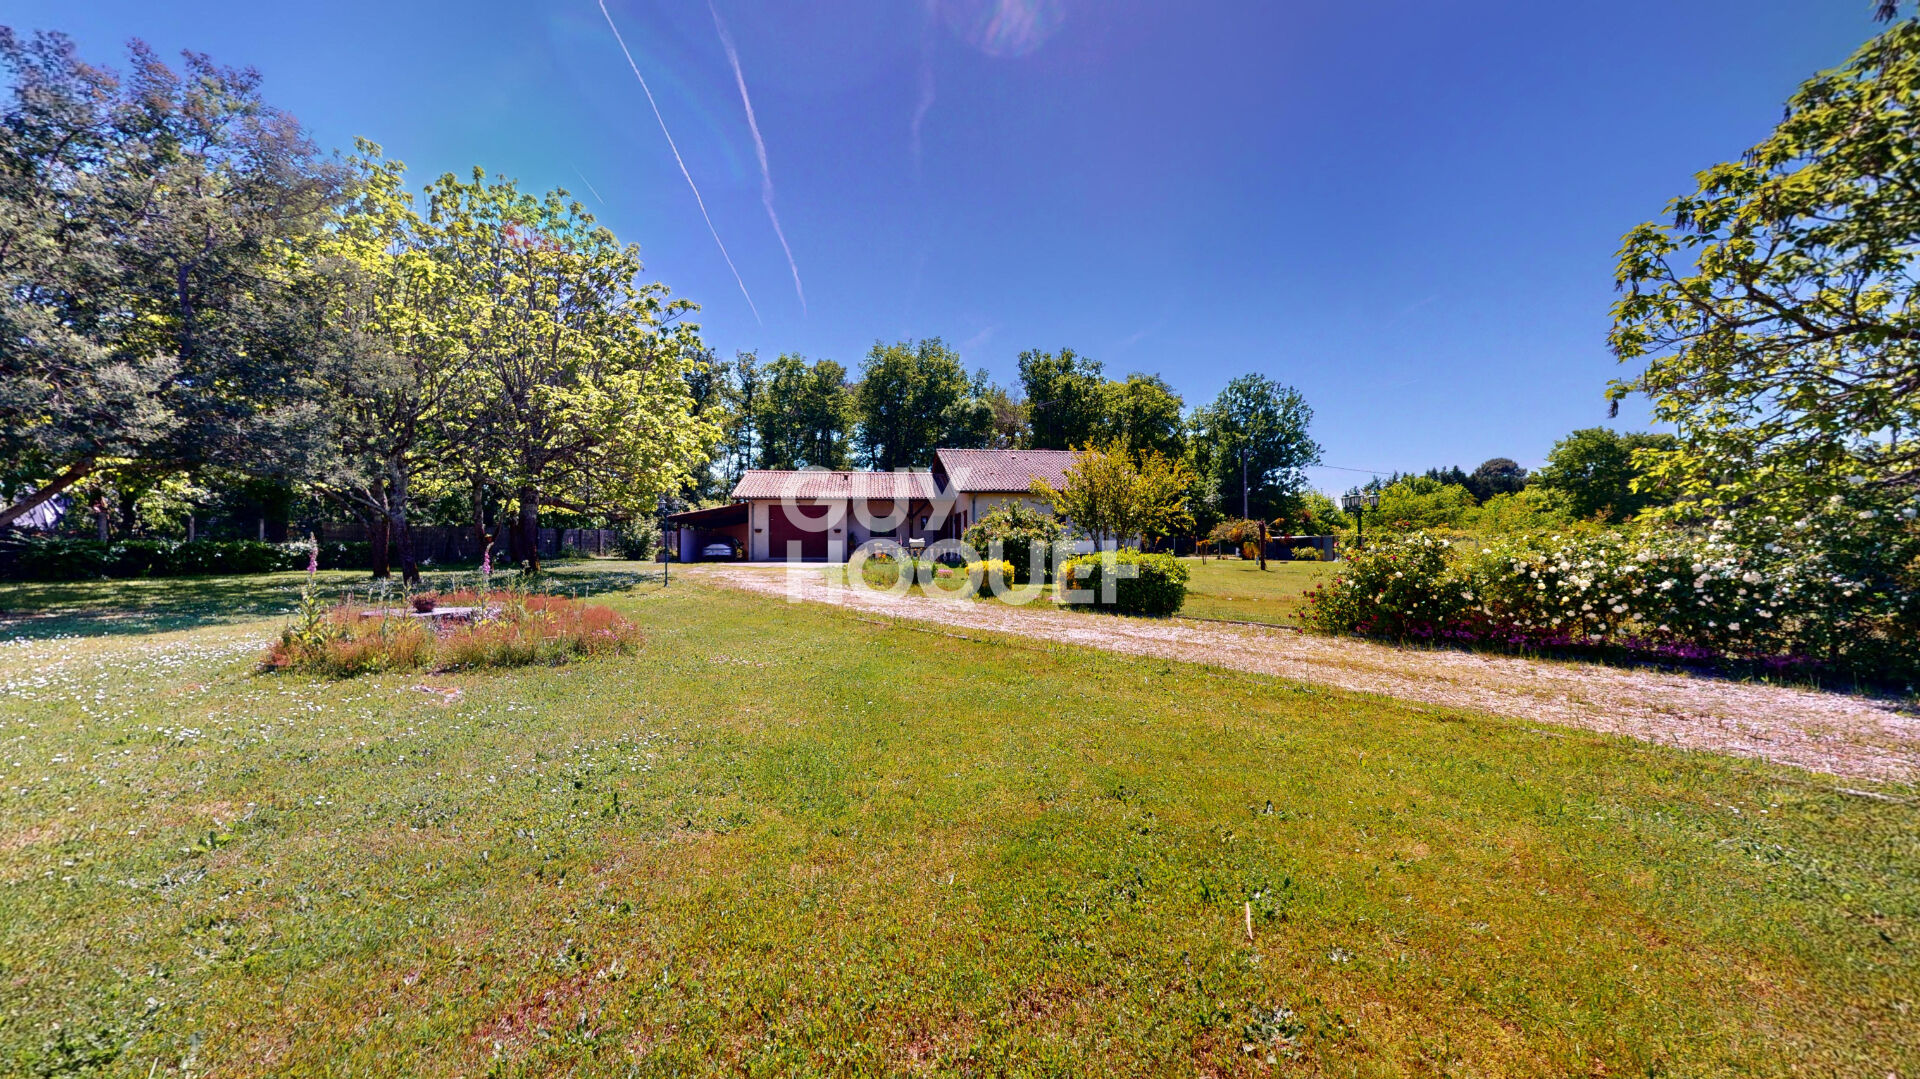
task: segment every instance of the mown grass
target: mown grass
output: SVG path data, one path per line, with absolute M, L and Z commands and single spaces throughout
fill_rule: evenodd
M 103 635 L 141 635 L 211 625 L 227 625 L 283 614 L 297 605 L 307 578 L 302 571 L 243 576 L 98 580 L 51 582 L 0 581 L 0 640 Z M 586 594 L 658 583 L 659 564 L 585 559 L 549 564 L 543 585 L 564 593 L 574 590 Z M 329 596 L 364 595 L 377 586 L 363 570 L 322 570 L 316 577 L 321 592 Z M 429 572 L 422 586 L 430 589 L 449 579 L 468 585 L 475 575 L 470 568 Z M 395 578 L 387 582 L 397 602 L 401 586 Z
M 1257 561 L 1213 558 L 1204 561 L 1191 557 L 1181 559 L 1191 570 L 1187 599 L 1179 614 L 1194 617 L 1213 618 L 1288 626 L 1298 626 L 1298 614 L 1307 590 L 1334 574 L 1337 564 L 1299 561 L 1269 561 L 1267 570 L 1261 570 Z
M 508 673 L 323 680 L 249 672 L 277 622 L 0 646 L 0 1016 L 0 1073 L 56 1072 L 90 1063 L 106 1074 L 381 1075 L 968 1072 L 978 1074 L 1674 1075 L 1907 1074 L 1919 1063 L 1914 805 L 1854 796 L 1808 774 L 1467 713 L 1348 695 L 1246 675 L 1008 639 L 926 632 L 678 580 L 672 587 L 608 599 L 649 632 L 641 655 Z

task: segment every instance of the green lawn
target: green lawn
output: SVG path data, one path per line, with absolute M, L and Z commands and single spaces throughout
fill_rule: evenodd
M 1269 561 L 1267 570 L 1261 570 L 1256 560 L 1182 558 L 1192 572 L 1188 595 L 1180 615 L 1282 625 L 1296 625 L 1301 602 L 1306 590 L 1330 577 L 1337 567 L 1332 563 L 1293 561 Z
M 148 610 L 203 610 L 192 629 L 127 636 L 120 620 L 68 610 L 71 638 L 0 644 L 0 1075 L 578 1075 L 934 1071 L 980 1074 L 1653 1075 L 1910 1075 L 1920 1064 L 1918 816 L 1911 802 L 1855 797 L 1803 773 L 1566 730 L 1030 641 L 956 638 L 674 579 L 611 597 L 652 635 L 640 656 L 505 673 L 320 680 L 250 672 L 259 644 L 279 623 L 217 617 L 217 596 L 256 596 L 252 582 L 158 582 L 135 589 Z

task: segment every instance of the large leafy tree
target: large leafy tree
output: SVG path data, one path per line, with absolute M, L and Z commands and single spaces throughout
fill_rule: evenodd
M 1650 396 L 1657 417 L 1676 426 L 1681 441 L 1644 457 L 1653 478 L 1672 487 L 1688 513 L 1800 517 L 1812 506 L 1834 498 L 1858 514 L 1899 513 L 1920 491 L 1920 288 L 1912 260 L 1920 231 L 1920 26 L 1909 20 L 1892 26 L 1839 68 L 1811 79 L 1792 97 L 1776 131 L 1741 158 L 1700 173 L 1697 191 L 1672 201 L 1668 221 L 1644 224 L 1626 235 L 1616 275 L 1624 296 L 1616 306 L 1612 345 L 1622 360 L 1642 368 L 1609 388 L 1614 401 L 1636 391 Z
M 1087 446 L 1098 436 L 1106 403 L 1106 382 L 1101 364 L 1065 348 L 1056 353 L 1034 350 L 1021 353 L 1017 364 L 1028 410 L 1029 444 L 1036 449 L 1072 449 Z
M 721 390 L 726 411 L 723 419 L 721 452 L 725 483 L 730 489 L 745 471 L 756 466 L 761 453 L 761 437 L 760 424 L 765 411 L 764 393 L 766 377 L 756 351 L 738 351 L 732 363 L 722 368 Z
M 1477 501 L 1484 502 L 1501 494 L 1514 494 L 1525 488 L 1529 480 L 1529 471 L 1510 458 L 1496 457 L 1483 462 L 1466 477 L 1464 484 Z
M 1299 392 L 1263 375 L 1251 374 L 1231 380 L 1212 404 L 1198 409 L 1191 422 L 1194 460 L 1229 515 L 1240 515 L 1244 498 L 1247 516 L 1270 519 L 1286 511 L 1306 483 L 1303 469 L 1320 461 L 1320 447 L 1308 434 L 1313 412 Z
M 1095 424 L 1094 436 L 1097 441 L 1117 443 L 1137 454 L 1155 452 L 1167 457 L 1181 457 L 1185 449 L 1185 419 L 1181 397 L 1159 376 L 1135 373 L 1123 381 L 1108 382 L 1101 388 L 1100 411 Z
M 454 391 L 478 387 L 467 374 L 451 321 L 461 305 L 453 290 L 460 280 L 438 255 L 439 236 L 421 220 L 405 187 L 405 165 L 382 158 L 379 147 L 362 139 L 351 163 L 356 177 L 352 197 L 317 248 L 316 269 L 327 281 L 323 347 L 319 350 L 323 408 L 331 435 L 328 455 L 315 477 L 315 487 L 369 524 L 376 576 L 385 576 L 389 536 L 407 582 L 420 580 L 409 524 L 409 513 L 422 477 L 464 447 L 446 434 L 466 435 Z
M 455 393 L 476 405 L 471 414 L 473 452 L 517 504 L 516 551 L 536 570 L 539 564 L 535 535 L 542 506 L 617 518 L 650 515 L 657 497 L 685 488 L 719 436 L 714 426 L 694 410 L 686 375 L 703 356 L 689 301 L 670 299 L 665 285 L 637 283 L 641 268 L 637 246 L 624 245 L 561 191 L 538 198 L 477 169 L 465 182 L 448 173 L 430 186 L 428 223 L 435 233 L 436 256 L 455 278 L 451 290 L 460 302 L 448 325 L 465 357 L 466 381 Z
M 131 47 L 132 70 L 125 78 L 81 61 L 65 36 L 45 33 L 26 40 L 0 27 L 0 62 L 8 71 L 12 91 L 0 116 L 0 453 L 11 489 L 0 493 L 1 527 L 104 467 L 132 461 L 159 473 L 224 466 L 264 473 L 310 458 L 314 447 L 310 353 L 312 294 L 297 269 L 337 197 L 341 172 L 322 161 L 293 118 L 268 107 L 258 95 L 258 76 L 189 53 L 176 73 L 139 42 Z
M 763 369 L 765 386 L 758 425 L 760 432 L 759 468 L 792 469 L 815 467 L 838 470 L 850 468 L 853 401 L 845 368 L 830 359 L 810 363 L 798 355 L 784 354 Z
M 1621 433 L 1604 427 L 1577 430 L 1555 443 L 1544 466 L 1532 475 L 1535 485 L 1563 494 L 1565 510 L 1576 519 L 1622 522 L 1649 508 L 1672 501 L 1660 483 L 1649 472 L 1648 461 L 1676 450 L 1679 444 L 1672 435 L 1644 432 Z
M 854 393 L 859 449 L 868 466 L 879 470 L 931 466 L 935 449 L 986 446 L 993 433 L 993 413 L 990 405 L 979 397 L 961 365 L 959 356 L 937 337 L 916 341 L 901 341 L 890 345 L 876 342 L 862 367 L 862 378 Z

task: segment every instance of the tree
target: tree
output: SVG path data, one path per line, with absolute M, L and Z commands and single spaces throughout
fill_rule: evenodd
M 1646 462 L 1650 456 L 1670 452 L 1678 445 L 1674 436 L 1654 433 L 1618 433 L 1605 427 L 1576 430 L 1553 446 L 1546 465 L 1532 475 L 1535 485 L 1562 493 L 1567 511 L 1574 519 L 1620 522 L 1666 500 Z
M 1243 497 L 1250 516 L 1270 518 L 1285 508 L 1289 499 L 1305 486 L 1304 468 L 1320 461 L 1320 447 L 1307 435 L 1313 412 L 1297 390 L 1255 373 L 1231 380 L 1213 404 L 1198 409 L 1191 424 L 1196 463 L 1211 477 L 1228 515 L 1239 514 Z
M 746 470 L 757 467 L 761 442 L 759 423 L 764 410 L 762 395 L 764 376 L 756 351 L 738 351 L 732 364 L 726 368 L 722 386 L 727 413 L 724 421 L 722 451 L 725 464 L 725 483 L 730 489 Z
M 1011 449 L 1026 448 L 1031 445 L 1031 432 L 1028 403 L 1009 389 L 989 382 L 982 371 L 975 374 L 976 386 L 983 387 L 975 394 L 986 404 L 992 415 L 991 433 L 988 444 L 990 448 Z
M 458 392 L 484 405 L 473 417 L 476 445 L 517 506 L 517 554 L 538 571 L 537 526 L 541 506 L 626 517 L 651 516 L 657 497 L 685 487 L 719 436 L 716 428 L 694 412 L 685 374 L 705 354 L 688 316 L 695 308 L 689 300 L 670 300 L 664 284 L 636 284 L 642 267 L 636 245 L 623 246 L 579 205 L 557 191 L 538 198 L 476 168 L 467 182 L 445 174 L 429 188 L 429 224 L 436 230 L 437 256 L 458 281 L 452 290 L 461 302 L 450 324 L 472 380 Z
M 436 257 L 437 238 L 415 211 L 412 196 L 404 189 L 405 165 L 384 159 L 378 146 L 361 139 L 350 163 L 355 176 L 351 198 L 315 251 L 315 271 L 327 281 L 319 363 L 320 403 L 331 438 L 323 466 L 314 470 L 315 487 L 369 524 L 375 576 L 385 576 L 389 538 L 399 555 L 403 578 L 410 585 L 420 580 L 408 512 L 421 475 L 460 448 L 437 436 L 459 426 L 445 421 L 464 358 L 447 327 L 458 302 L 449 293 L 455 278 Z
M 1483 462 L 1465 479 L 1464 484 L 1476 500 L 1483 503 L 1500 494 L 1514 494 L 1525 488 L 1528 482 L 1528 471 L 1512 459 L 1501 457 L 1496 457 Z
M 1462 525 L 1474 507 L 1474 499 L 1463 485 L 1443 483 L 1428 476 L 1406 476 L 1380 489 L 1378 509 L 1370 512 L 1385 529 L 1404 530 L 1450 528 Z
M 341 171 L 322 161 L 293 118 L 268 107 L 259 97 L 257 73 L 220 67 L 190 52 L 178 74 L 135 41 L 129 78 L 80 62 L 69 38 L 44 33 L 27 42 L 0 26 L 0 61 L 11 74 L 12 94 L 0 119 L 0 459 L 25 492 L 0 508 L 0 528 L 57 495 L 111 460 L 135 460 L 160 472 L 226 466 L 257 472 L 281 470 L 310 457 L 314 448 L 308 340 L 315 322 L 298 252 L 317 235 L 337 197 Z
M 1094 539 L 1111 538 L 1127 544 L 1138 538 L 1149 540 L 1183 532 L 1193 526 L 1186 499 L 1194 478 L 1183 461 L 1149 450 L 1137 455 L 1116 442 L 1085 449 L 1067 470 L 1065 490 L 1056 490 L 1044 480 L 1035 480 L 1031 492 Z
M 809 365 L 802 356 L 784 354 L 763 369 L 765 386 L 758 425 L 761 441 L 757 467 L 769 469 L 794 469 L 815 467 L 841 471 L 850 467 L 853 400 L 846 383 L 846 369 L 832 360 L 821 360 Z
M 1160 376 L 1134 373 L 1123 382 L 1107 382 L 1101 388 L 1099 414 L 1094 424 L 1093 437 L 1094 441 L 1116 443 L 1137 454 L 1152 451 L 1168 457 L 1180 457 L 1185 449 L 1185 426 L 1182 400 Z
M 983 447 L 991 436 L 993 418 L 990 406 L 976 395 L 956 353 L 937 337 L 916 341 L 906 340 L 887 345 L 876 342 L 862 367 L 862 379 L 854 393 L 860 451 L 869 468 L 887 471 L 899 468 L 931 466 L 936 447 Z
M 1105 403 L 1102 365 L 1064 348 L 1056 354 L 1033 349 L 1020 354 L 1018 365 L 1031 427 L 1030 442 L 1031 448 L 1064 450 L 1086 446 L 1095 441 Z
M 1645 223 L 1627 234 L 1619 257 L 1612 346 L 1623 362 L 1645 361 L 1644 369 L 1608 389 L 1615 403 L 1633 391 L 1649 395 L 1657 417 L 1676 426 L 1679 441 L 1646 457 L 1651 475 L 1671 487 L 1686 512 L 1720 517 L 1736 509 L 1794 517 L 1832 497 L 1859 514 L 1889 515 L 1920 492 L 1920 285 L 1913 266 L 1914 237 L 1920 234 L 1920 160 L 1913 152 L 1920 128 L 1920 24 L 1899 22 L 1857 51 L 1842 68 L 1813 77 L 1794 94 L 1775 132 L 1739 159 L 1700 173 L 1698 190 L 1669 204 L 1670 223 Z
M 1469 526 L 1484 534 L 1506 534 L 1562 528 L 1573 521 L 1567 509 L 1568 498 L 1561 490 L 1533 484 L 1516 492 L 1497 493 L 1466 516 Z
M 1279 533 L 1289 535 L 1332 535 L 1354 526 L 1351 518 L 1328 496 L 1317 490 L 1308 489 L 1300 492 L 1282 516 L 1275 521 L 1275 528 Z

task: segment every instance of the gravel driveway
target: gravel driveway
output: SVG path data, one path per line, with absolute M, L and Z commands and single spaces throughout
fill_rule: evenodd
M 1444 706 L 1463 708 L 1622 735 L 1679 747 L 1730 753 L 1849 778 L 1911 783 L 1920 780 L 1920 715 L 1894 702 L 1859 696 L 1587 663 L 1548 661 L 1456 651 L 1401 647 L 1349 638 L 1320 637 L 1294 631 L 1179 620 L 1148 620 L 1062 611 L 1040 603 L 1026 606 L 884 594 L 829 585 L 822 566 L 793 571 L 775 567 L 689 566 L 690 575 L 745 590 L 843 606 L 883 616 L 1038 638 L 1125 653 L 1200 663 Z

